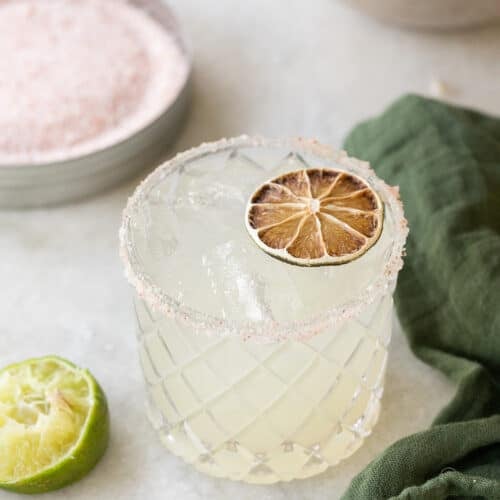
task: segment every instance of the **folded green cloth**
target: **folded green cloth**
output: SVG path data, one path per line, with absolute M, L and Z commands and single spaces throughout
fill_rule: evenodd
M 400 99 L 381 116 L 356 127 L 347 138 L 345 147 L 351 155 L 370 161 L 378 174 L 389 183 L 399 185 L 410 229 L 405 265 L 400 274 L 395 296 L 398 315 L 413 352 L 424 361 L 442 371 L 458 385 L 455 397 L 442 411 L 430 429 L 402 439 L 391 446 L 354 479 L 343 498 L 356 500 L 473 498 L 500 499 L 500 120 L 479 113 L 411 95 Z

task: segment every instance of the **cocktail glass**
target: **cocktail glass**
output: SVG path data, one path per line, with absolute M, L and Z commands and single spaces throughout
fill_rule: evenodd
M 269 483 L 307 477 L 321 472 L 352 454 L 372 430 L 379 416 L 393 312 L 393 292 L 402 261 L 407 228 L 397 191 L 378 178 L 368 164 L 309 139 L 274 140 L 244 136 L 206 144 L 181 154 L 160 166 L 138 187 L 125 209 L 121 231 L 121 251 L 128 278 L 134 288 L 140 358 L 147 386 L 149 418 L 166 448 L 207 474 L 255 483 Z M 248 199 L 257 186 L 280 173 L 311 167 L 335 168 L 361 176 L 378 193 L 384 205 L 384 226 L 378 242 L 361 257 L 347 264 L 312 268 L 295 266 L 269 256 L 253 243 L 245 227 L 245 210 Z

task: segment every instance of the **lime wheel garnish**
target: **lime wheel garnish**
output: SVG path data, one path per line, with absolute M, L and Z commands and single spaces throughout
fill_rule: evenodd
M 290 172 L 279 176 L 261 185 L 251 196 L 246 210 L 246 223 L 248 231 L 258 246 L 270 255 L 290 263 L 302 266 L 331 265 L 347 263 L 363 255 L 375 244 L 381 233 L 383 224 L 383 205 L 377 193 L 361 177 L 344 171 L 326 168 L 312 168 Z

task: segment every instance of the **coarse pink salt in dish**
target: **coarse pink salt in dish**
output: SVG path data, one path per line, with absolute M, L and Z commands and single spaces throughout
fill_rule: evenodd
M 187 87 L 190 71 L 190 60 L 175 19 L 166 5 L 160 0 L 7 0 L 0 3 L 0 160 L 0 206 L 29 206 L 55 203 L 83 196 L 107 187 L 139 169 L 157 162 L 177 129 L 187 103 Z
M 174 99 L 185 79 L 188 66 L 184 56 L 171 36 L 156 22 L 136 7 L 120 0 L 17 0 L 4 3 L 0 8 L 0 74 L 5 76 L 0 81 L 0 163 L 41 162 L 64 159 L 92 152 L 122 140 L 151 122 Z

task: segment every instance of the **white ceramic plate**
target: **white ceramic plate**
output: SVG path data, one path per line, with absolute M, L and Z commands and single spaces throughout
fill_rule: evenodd
M 372 16 L 388 22 L 410 27 L 432 29 L 453 29 L 486 23 L 500 19 L 500 0 L 343 0 L 348 4 Z

